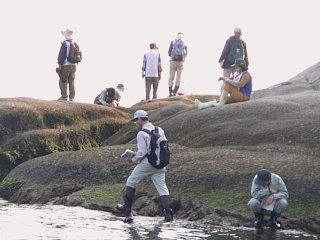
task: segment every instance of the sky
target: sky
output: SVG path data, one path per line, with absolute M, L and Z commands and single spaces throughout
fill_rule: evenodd
M 75 102 L 93 103 L 95 97 L 106 87 L 114 87 L 120 82 L 126 86 L 120 105 L 129 107 L 145 98 L 145 86 L 141 74 L 143 54 L 149 50 L 149 43 L 157 42 L 162 59 L 163 72 L 158 92 L 158 98 L 168 97 L 169 56 L 167 54 L 170 42 L 178 32 L 184 32 L 184 42 L 188 47 L 188 56 L 184 65 L 181 86 L 191 94 L 218 94 L 221 86 L 217 79 L 223 74 L 218 61 L 226 40 L 232 35 L 235 27 L 242 27 L 243 34 L 242 38 L 247 44 L 250 65 L 249 70 L 253 78 L 254 91 L 268 87 L 288 80 L 319 61 L 320 53 L 319 0 L 302 1 L 298 0 L 241 0 L 218 1 L 210 0 L 92 0 L 57 0 L 53 1 L 43 0 L 3 0 L 0 4 L 0 16 L 1 28 L 0 61 L 1 77 L 0 98 L 25 97 L 47 100 L 55 100 L 61 96 L 55 71 L 58 53 L 63 37 L 60 32 L 68 28 L 74 31 L 74 39 L 81 47 L 83 54 L 83 61 L 77 66 Z

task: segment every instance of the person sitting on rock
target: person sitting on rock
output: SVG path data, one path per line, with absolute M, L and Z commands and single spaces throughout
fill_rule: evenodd
M 111 87 L 109 88 L 104 89 L 95 99 L 94 104 L 102 105 L 110 107 L 118 107 L 121 99 L 121 94 L 124 90 L 124 85 L 122 84 L 118 84 L 116 88 L 116 89 Z
M 250 100 L 251 95 L 252 91 L 252 78 L 249 72 L 245 61 L 241 59 L 237 59 L 232 67 L 235 67 L 235 72 L 233 77 L 229 78 L 221 77 L 217 80 L 224 82 L 222 92 L 219 101 L 220 102 L 214 101 L 202 103 L 197 99 L 195 99 L 195 105 L 199 108 L 197 109 L 202 109 L 207 108 L 213 106 L 221 106 L 226 104 L 246 101 Z
M 281 177 L 265 169 L 263 169 L 258 171 L 252 182 L 251 193 L 252 197 L 248 203 L 248 205 L 253 212 L 255 216 L 255 220 L 254 224 L 257 229 L 261 229 L 263 225 L 264 217 L 265 212 L 270 213 L 271 217 L 270 227 L 273 229 L 279 229 L 280 225 L 277 220 L 277 219 L 286 209 L 288 205 L 287 199 L 289 198 L 288 192 L 285 184 Z

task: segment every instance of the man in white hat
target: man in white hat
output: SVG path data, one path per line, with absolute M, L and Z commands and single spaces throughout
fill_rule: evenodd
M 74 84 L 76 68 L 75 63 L 70 62 L 68 61 L 68 57 L 70 53 L 70 48 L 71 44 L 74 44 L 73 37 L 72 38 L 73 31 L 69 29 L 66 30 L 61 32 L 65 39 L 61 44 L 61 47 L 59 52 L 58 61 L 58 66 L 57 71 L 59 75 L 60 78 L 59 82 L 59 86 L 61 91 L 61 97 L 57 99 L 63 101 L 68 101 L 68 83 L 69 85 L 69 100 L 72 102 L 75 96 L 75 88 Z
M 166 167 L 158 169 L 152 166 L 148 160 L 148 154 L 150 153 L 151 145 L 150 147 L 151 136 L 146 132 L 150 132 L 156 129 L 152 123 L 148 121 L 148 113 L 143 110 L 139 110 L 134 113 L 134 118 L 130 121 L 134 121 L 140 131 L 138 132 L 137 137 L 137 142 L 138 150 L 129 161 L 137 164 L 136 166 L 127 180 L 126 185 L 124 199 L 124 204 L 119 204 L 115 207 L 122 212 L 128 217 L 132 216 L 131 215 L 131 210 L 134 198 L 136 187 L 139 182 L 148 177 L 150 177 L 158 192 L 160 196 L 164 215 L 165 221 L 169 222 L 173 220 L 173 213 L 170 207 L 170 203 L 169 192 L 167 186 L 165 182 L 165 177 Z M 164 130 L 157 126 L 157 129 L 161 137 L 165 138 Z
M 241 39 L 242 33 L 242 32 L 241 28 L 237 27 L 234 30 L 234 36 L 231 36 L 226 42 L 223 50 L 219 60 L 219 65 L 220 63 L 221 68 L 223 68 L 223 76 L 229 78 L 233 73 L 233 69 L 231 66 L 235 64 L 235 60 L 237 59 L 241 59 L 245 60 L 247 68 L 249 65 L 247 50 L 246 43 Z

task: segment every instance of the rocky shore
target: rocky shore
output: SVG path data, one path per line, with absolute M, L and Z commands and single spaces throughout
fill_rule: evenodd
M 288 211 L 280 218 L 285 228 L 296 229 L 320 235 L 320 166 L 319 162 L 320 150 L 320 78 L 320 64 L 318 63 L 285 83 L 254 93 L 254 99 L 248 102 L 201 110 L 195 109 L 193 102 L 195 97 L 209 100 L 215 96 L 191 96 L 175 97 L 139 103 L 128 109 L 112 109 L 86 104 L 36 100 L 23 98 L 7 99 L 0 99 L 0 174 L 2 181 L 0 185 L 0 197 L 16 203 L 50 203 L 112 211 L 115 204 L 122 201 L 122 192 L 126 179 L 134 166 L 120 158 L 120 154 L 127 148 L 136 149 L 135 138 L 137 131 L 132 123 L 128 122 L 131 113 L 138 109 L 148 110 L 152 122 L 164 129 L 169 140 L 172 153 L 172 162 L 168 168 L 167 181 L 172 198 L 172 207 L 177 217 L 193 221 L 202 221 L 217 225 L 252 226 L 252 215 L 246 205 L 250 197 L 250 185 L 256 171 L 261 168 L 267 168 L 281 176 L 286 183 L 290 195 Z M 161 214 L 159 198 L 149 180 L 139 185 L 134 206 L 135 214 L 154 216 Z

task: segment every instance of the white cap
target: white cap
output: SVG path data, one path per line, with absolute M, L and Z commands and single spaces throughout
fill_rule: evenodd
M 148 113 L 146 111 L 142 110 L 139 110 L 135 112 L 133 118 L 133 119 L 130 120 L 133 121 L 134 121 L 140 118 L 148 118 Z
M 237 34 L 241 34 L 242 32 L 241 28 L 237 27 L 234 29 L 234 33 Z

